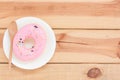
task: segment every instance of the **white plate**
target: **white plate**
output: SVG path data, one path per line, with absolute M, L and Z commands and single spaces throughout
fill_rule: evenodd
M 25 69 L 32 70 L 30 69 L 35 69 L 41 67 L 47 63 L 52 57 L 55 51 L 56 45 L 56 39 L 53 31 L 49 25 L 42 20 L 38 18 L 32 17 L 23 17 L 25 18 L 21 18 L 17 20 L 16 19 L 17 28 L 18 30 L 25 25 L 31 23 L 38 23 L 36 24 L 41 25 L 41 27 L 45 30 L 47 37 L 47 44 L 44 51 L 43 52 L 40 57 L 32 61 L 25 62 L 21 61 L 15 57 L 14 53 L 13 52 L 12 62 L 14 65 L 20 68 Z M 3 49 L 5 54 L 7 58 L 9 58 L 10 46 L 10 40 L 8 32 L 8 30 L 6 30 L 4 34 L 3 41 Z

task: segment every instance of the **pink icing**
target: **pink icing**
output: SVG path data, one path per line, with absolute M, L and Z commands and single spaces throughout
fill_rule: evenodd
M 28 24 L 24 26 L 16 33 L 16 34 L 13 41 L 13 51 L 16 57 L 19 59 L 24 61 L 33 60 L 40 56 L 44 49 L 46 44 L 46 35 L 44 31 L 39 25 L 33 24 Z M 28 38 L 32 38 L 33 39 L 35 43 L 34 47 L 33 47 L 29 49 L 25 48 L 26 47 L 22 44 L 24 44 L 24 40 Z

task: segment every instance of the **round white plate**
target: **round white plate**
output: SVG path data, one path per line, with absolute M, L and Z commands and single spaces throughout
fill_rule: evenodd
M 49 25 L 42 20 L 38 18 L 32 17 L 23 17 L 25 18 L 21 18 L 15 21 L 17 25 L 17 28 L 18 30 L 25 25 L 31 23 L 35 23 L 39 25 L 41 25 L 41 27 L 45 30 L 47 37 L 47 44 L 43 52 L 39 57 L 39 58 L 36 59 L 32 61 L 26 61 L 28 62 L 21 61 L 15 57 L 14 53 L 13 52 L 12 62 L 14 65 L 20 68 L 25 69 L 31 70 L 34 69 L 41 67 L 47 63 L 52 57 L 55 51 L 56 45 L 56 39 L 53 31 Z M 9 34 L 7 29 L 4 34 L 3 41 L 3 49 L 5 54 L 7 58 L 9 58 L 10 46 L 10 39 Z

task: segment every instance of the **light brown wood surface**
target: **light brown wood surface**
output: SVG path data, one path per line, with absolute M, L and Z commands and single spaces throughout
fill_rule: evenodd
M 120 80 L 120 75 L 119 77 L 120 71 L 120 0 L 83 0 L 43 0 L 28 0 L 30 1 L 24 0 L 0 0 L 0 80 L 34 80 L 32 79 L 41 80 L 57 80 L 55 79 L 62 80 Z M 8 72 L 8 60 L 4 54 L 3 49 L 2 42 L 4 33 L 8 26 L 9 26 L 10 22 L 24 16 L 32 16 L 40 18 L 47 22 L 53 29 L 55 33 L 57 41 L 57 47 L 55 53 L 53 57 L 46 65 L 41 68 L 34 70 L 31 71 L 25 70 L 20 69 L 12 65 L 12 70 Z M 95 76 L 99 73 L 97 71 L 93 71 L 89 73 L 89 77 L 88 76 L 88 73 L 92 68 L 96 68 L 100 70 L 99 74 L 96 78 Z M 94 76 L 94 78 L 91 78 L 90 76 Z
M 31 80 L 35 79 L 38 80 L 42 79 L 46 80 L 50 79 L 48 80 L 56 80 L 57 77 L 57 80 L 105 80 L 103 79 L 108 80 L 119 80 L 120 78 L 119 79 L 120 67 L 119 69 L 120 65 L 118 64 L 105 64 L 107 65 L 103 64 L 48 64 L 41 68 L 33 71 L 27 71 L 19 69 L 14 66 L 13 67 L 11 71 L 8 71 L 8 65 L 6 64 L 1 64 L 0 67 L 1 67 L 0 72 L 1 72 L 0 75 L 2 80 L 9 80 L 7 79 L 12 80 L 10 79 L 15 80 Z M 90 69 L 94 67 L 96 67 L 100 69 L 102 73 L 98 78 L 94 79 L 89 78 L 87 75 L 87 74 L 89 70 Z
M 36 0 L 32 1 L 34 0 L 29 0 L 30 3 L 31 2 L 111 2 L 115 0 Z M 29 1 L 22 0 L 9 0 L 9 2 L 28 2 Z M 3 0 L 5 1 L 1 0 L 0 1 L 4 2 L 8 2 L 8 0 Z

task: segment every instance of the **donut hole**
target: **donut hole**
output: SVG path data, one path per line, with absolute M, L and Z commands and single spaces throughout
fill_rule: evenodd
M 28 38 L 24 40 L 24 44 L 25 48 L 29 49 L 33 48 L 34 44 L 35 44 L 34 39 L 30 38 Z

